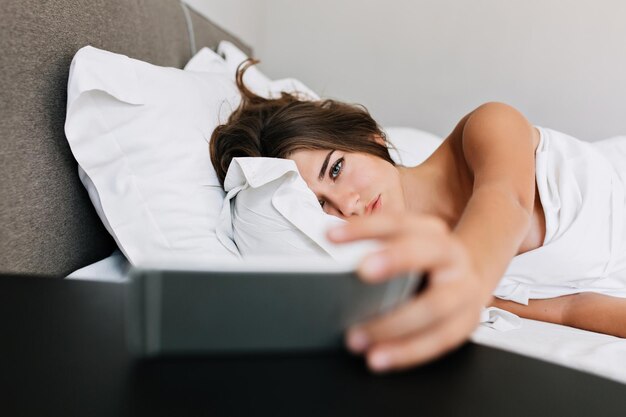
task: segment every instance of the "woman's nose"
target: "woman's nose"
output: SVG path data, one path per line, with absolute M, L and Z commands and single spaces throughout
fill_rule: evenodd
M 359 195 L 355 192 L 346 192 L 338 196 L 335 206 L 339 214 L 343 217 L 348 217 L 359 214 L 358 209 Z

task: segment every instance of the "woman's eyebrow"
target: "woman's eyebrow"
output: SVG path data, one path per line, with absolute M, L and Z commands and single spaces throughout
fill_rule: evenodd
M 324 176 L 324 174 L 328 165 L 331 154 L 335 151 L 333 150 L 331 150 L 327 155 L 324 161 L 321 169 L 318 176 L 319 181 L 322 181 Z

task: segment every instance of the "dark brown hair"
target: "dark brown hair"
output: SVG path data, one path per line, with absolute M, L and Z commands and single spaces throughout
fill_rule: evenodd
M 286 158 L 293 152 L 299 150 L 335 149 L 347 152 L 362 152 L 377 156 L 395 165 L 386 146 L 375 141 L 375 137 L 379 136 L 387 143 L 386 135 L 363 106 L 344 103 L 329 99 L 314 101 L 299 94 L 282 92 L 279 98 L 267 99 L 259 96 L 252 92 L 244 85 L 243 76 L 246 70 L 260 61 L 250 58 L 237 66 L 236 83 L 242 97 L 240 105 L 230 116 L 226 124 L 220 125 L 213 132 L 210 142 L 210 157 L 222 187 L 232 158 L 239 157 L 265 157 Z

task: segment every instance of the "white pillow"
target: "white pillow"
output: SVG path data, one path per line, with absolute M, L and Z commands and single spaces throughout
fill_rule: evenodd
M 221 56 L 209 48 L 203 46 L 188 62 L 184 68 L 185 71 L 208 72 L 214 74 L 221 74 L 233 80 L 235 79 L 235 73 Z
M 443 139 L 432 133 L 414 128 L 408 127 L 389 127 L 382 129 L 386 132 L 388 140 L 394 145 L 397 150 L 389 149 L 391 158 L 398 164 L 410 167 L 418 165 L 427 159 L 442 143 Z
M 243 256 L 329 256 L 344 261 L 358 261 L 365 250 L 370 250 L 376 246 L 375 242 L 367 241 L 338 245 L 332 243 L 325 238 L 325 230 L 333 225 L 344 223 L 343 219 L 324 213 L 314 193 L 308 187 L 300 175 L 293 160 L 274 158 L 234 158 L 229 167 L 224 185 L 227 193 L 217 227 L 217 236 L 234 254 L 239 253 Z
M 96 281 L 119 282 L 126 281 L 130 265 L 119 249 L 115 249 L 115 251 L 108 257 L 89 265 L 75 271 L 66 277 L 67 279 L 90 280 Z
M 218 47 L 218 51 L 222 51 L 226 58 L 224 59 L 210 49 L 205 47 L 198 51 L 187 64 L 184 69 L 188 71 L 219 73 L 223 74 L 235 80 L 236 71 L 239 64 L 249 58 L 233 44 L 227 41 L 222 41 Z M 280 97 L 280 93 L 284 91 L 292 93 L 299 93 L 300 99 L 320 100 L 319 96 L 302 82 L 293 78 L 288 78 L 276 80 L 272 80 L 262 73 L 256 66 L 252 66 L 245 71 L 243 80 L 246 87 L 256 94 L 267 98 L 274 97 Z
M 174 261 L 233 256 L 215 237 L 215 225 L 225 194 L 220 185 L 210 160 L 208 144 L 212 131 L 238 105 L 240 98 L 232 79 L 220 73 L 194 72 L 156 66 L 120 55 L 87 46 L 78 51 L 71 64 L 68 85 L 68 100 L 65 132 L 72 151 L 82 170 L 81 177 L 102 220 L 124 254 L 133 265 L 155 260 Z M 219 66 L 220 57 L 215 55 L 214 65 Z
M 230 73 L 235 74 L 238 67 L 241 63 L 249 58 L 249 57 L 235 45 L 228 41 L 222 41 L 218 44 L 217 53 L 222 56 Z M 270 78 L 260 71 L 257 65 L 254 65 L 247 70 L 244 75 L 243 81 L 250 89 L 258 94 L 263 94 L 266 88 L 272 81 Z

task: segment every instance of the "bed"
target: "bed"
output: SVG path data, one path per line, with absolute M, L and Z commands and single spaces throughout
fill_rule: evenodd
M 124 280 L 127 263 L 122 253 L 116 250 L 116 243 L 102 223 L 77 173 L 77 166 L 64 133 L 67 95 L 66 90 L 70 62 L 77 50 L 87 44 L 165 67 L 182 68 L 203 45 L 215 50 L 220 40 L 229 40 L 249 55 L 250 47 L 177 0 L 128 0 L 113 2 L 94 0 L 86 7 L 80 2 L 69 0 L 50 2 L 8 0 L 2 6 L 0 45 L 5 54 L 0 58 L 6 75 L 0 78 L 1 103 L 3 107 L 0 132 L 3 141 L 1 167 L 3 179 L 0 195 L 0 213 L 3 227 L 0 242 L 0 268 L 1 272 L 45 276 L 58 279 L 69 275 L 77 279 Z M 518 328 L 500 332 L 483 324 L 471 337 L 474 342 L 497 347 L 583 370 L 626 383 L 626 340 L 545 323 L 523 320 Z

